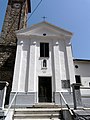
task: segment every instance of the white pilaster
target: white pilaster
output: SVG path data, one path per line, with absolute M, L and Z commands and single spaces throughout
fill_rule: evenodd
M 25 92 L 25 87 L 27 80 L 27 65 L 28 67 L 27 62 L 28 62 L 27 57 L 28 59 L 29 46 L 28 42 L 24 42 L 22 49 L 22 55 L 21 68 L 19 82 L 19 87 L 18 85 L 19 89 L 20 92 Z
M 70 40 L 66 40 L 66 51 L 67 55 L 66 53 L 67 57 L 68 67 L 70 80 L 70 84 L 75 83 L 75 75 L 74 66 L 72 54 L 71 45 Z
M 30 57 L 29 61 L 30 59 L 29 63 L 30 61 L 29 68 L 29 73 L 28 86 L 28 92 L 34 92 L 35 90 L 35 84 L 36 80 L 35 82 L 36 78 L 36 57 L 35 59 L 36 55 L 36 42 L 32 40 L 31 39 L 30 53 Z
M 54 57 L 53 55 L 54 59 L 54 65 L 55 79 L 55 92 L 59 92 L 61 89 L 61 82 L 60 69 L 60 62 L 59 49 L 59 43 L 57 42 L 53 42 L 53 47 Z
M 21 67 L 22 53 L 22 44 L 24 43 L 19 43 L 21 41 L 18 41 L 17 51 L 16 54 L 15 66 L 14 71 L 13 83 L 12 88 L 12 92 L 14 92 L 18 91 L 18 87 L 20 82 L 19 81 L 20 71 Z
M 21 92 L 25 92 L 25 87 L 27 80 L 26 81 L 27 77 L 26 75 L 27 75 L 26 71 L 27 73 L 27 60 L 29 49 L 28 41 L 27 43 L 23 43 L 23 41 L 22 41 L 18 44 L 17 49 L 16 60 L 15 65 L 14 76 L 13 81 L 12 92 L 17 92 L 15 91 Z
M 66 53 L 65 48 L 65 44 L 63 40 L 60 40 L 59 43 L 59 49 L 60 63 L 60 72 L 61 80 L 66 80 L 67 79 L 66 76 L 66 67 L 65 64 L 66 66 L 65 61 L 65 51 Z

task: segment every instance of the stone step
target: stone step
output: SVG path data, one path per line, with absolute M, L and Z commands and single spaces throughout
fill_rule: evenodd
M 78 119 L 79 119 L 82 118 L 80 119 L 90 120 L 90 109 L 85 109 L 87 110 L 84 109 L 82 110 L 74 110 L 75 113 Z
M 39 108 L 35 109 L 37 108 L 33 109 L 17 109 L 15 110 L 15 114 L 28 114 L 26 113 L 30 114 L 35 113 L 33 114 L 43 113 L 41 114 L 46 113 L 46 114 L 49 113 L 54 113 L 52 114 L 56 113 L 59 113 L 61 109 L 60 108 L 56 109 L 52 109 L 48 108 L 46 109 L 40 109 L 42 108 L 38 109 Z
M 15 109 L 14 118 L 14 120 L 21 120 L 19 119 L 23 120 L 27 119 L 25 120 L 30 119 L 30 120 L 33 119 L 43 119 L 43 118 L 47 120 L 48 119 L 52 119 L 52 118 L 56 120 L 56 119 L 59 120 L 60 120 L 61 116 L 60 111 L 62 109 L 58 108 L 28 108 L 24 109 Z
M 31 113 L 33 114 L 18 114 L 20 115 L 15 114 L 14 117 L 20 117 L 21 118 L 26 117 L 24 118 L 32 117 L 37 118 L 37 117 L 41 118 L 41 117 L 45 118 L 50 117 L 57 117 L 58 118 L 60 114 L 58 113 L 52 114 L 48 113 L 50 114 L 41 114 L 43 113 L 39 114 L 41 113 L 37 114 Z
M 62 109 L 60 108 L 23 108 L 25 109 L 21 108 L 21 109 L 16 108 L 15 111 L 15 113 L 25 112 L 23 113 L 32 112 L 47 112 L 60 111 Z
M 33 105 L 33 107 L 38 108 L 59 108 L 61 106 L 54 104 L 56 103 L 40 103 Z
M 50 118 L 49 118 L 27 118 L 26 120 L 61 120 L 57 118 L 52 119 Z M 13 119 L 16 120 L 24 120 L 26 119 L 24 118 L 20 119 Z

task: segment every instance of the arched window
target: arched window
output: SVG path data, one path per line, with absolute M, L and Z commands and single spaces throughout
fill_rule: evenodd
M 43 61 L 43 68 L 46 68 L 47 66 L 47 60 L 45 58 Z

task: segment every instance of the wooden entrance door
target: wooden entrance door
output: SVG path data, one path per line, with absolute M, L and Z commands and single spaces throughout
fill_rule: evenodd
M 52 102 L 52 90 L 51 77 L 39 77 L 39 91 L 38 92 L 39 102 Z

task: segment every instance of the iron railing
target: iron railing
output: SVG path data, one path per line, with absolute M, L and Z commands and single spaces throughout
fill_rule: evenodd
M 19 92 L 16 92 L 11 101 L 7 110 L 5 114 L 5 116 L 6 118 L 11 108 L 13 103 L 15 100 L 18 93 Z M 14 112 L 15 110 L 15 105 L 14 107 Z
M 65 104 L 71 116 L 75 116 L 75 113 L 74 112 L 69 106 L 62 93 L 63 92 L 59 92 L 60 96 L 61 106 L 61 110 L 63 108 L 62 105 L 62 99 Z
M 2 110 L 4 110 L 5 100 L 6 96 L 7 86 L 10 84 L 8 82 L 4 81 L 0 81 L 1 87 L 0 85 L 1 89 L 0 88 L 1 92 L 3 90 L 5 91 L 1 94 L 3 94 L 3 98 L 1 102 L 2 102 L 2 105 L 0 106 Z

